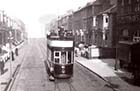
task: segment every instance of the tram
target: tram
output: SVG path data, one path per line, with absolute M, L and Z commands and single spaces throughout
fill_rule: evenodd
M 73 76 L 73 72 L 74 58 L 74 40 L 72 35 L 68 35 L 64 36 L 65 34 L 64 35 L 58 34 L 60 35 L 56 35 L 50 34 L 51 35 L 47 35 L 47 66 L 49 75 L 49 79 L 51 80 L 55 80 L 55 78 L 69 78 Z

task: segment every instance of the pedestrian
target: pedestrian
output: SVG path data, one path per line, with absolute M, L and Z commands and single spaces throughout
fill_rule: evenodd
M 0 61 L 0 74 L 3 74 L 4 72 L 4 65 L 5 67 L 4 61 Z
M 14 61 L 14 52 L 13 51 L 11 52 L 12 56 L 12 61 Z
M 18 56 L 18 48 L 16 48 L 15 51 L 16 56 Z
M 78 57 L 79 48 L 75 48 L 75 56 Z

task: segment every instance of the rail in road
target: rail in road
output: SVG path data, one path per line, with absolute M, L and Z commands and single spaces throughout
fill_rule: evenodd
M 24 69 L 19 70 L 19 71 L 23 70 L 21 75 L 23 75 L 26 72 L 33 71 L 33 73 L 26 74 L 29 75 L 33 75 L 30 77 L 28 77 L 26 78 L 28 79 L 24 79 L 25 77 L 21 76 L 24 78 L 17 78 L 16 80 L 22 80 L 16 82 L 24 82 L 22 81 L 25 80 L 25 81 L 29 79 L 31 80 L 26 82 L 33 82 L 26 85 L 29 86 L 29 90 L 28 91 L 30 91 L 30 85 L 36 85 L 32 87 L 37 88 L 31 91 L 38 91 L 38 86 L 39 88 L 40 86 L 40 90 L 39 91 L 116 91 L 113 88 L 109 87 L 108 83 L 106 82 L 102 79 L 98 77 L 96 77 L 97 75 L 93 73 L 81 66 L 77 63 L 75 63 L 74 68 L 74 76 L 70 79 L 57 79 L 53 82 L 49 81 L 48 77 L 45 76 L 47 76 L 47 72 L 45 72 L 45 69 L 41 67 L 46 67 L 45 66 L 45 64 L 43 65 L 43 60 L 44 62 L 45 63 L 45 59 L 47 58 L 46 53 L 46 46 L 45 42 L 41 41 L 39 41 L 37 45 L 35 43 L 37 49 L 36 50 L 38 51 L 34 51 L 32 48 L 33 52 L 40 52 L 36 54 L 39 54 L 38 57 L 32 57 L 37 59 L 38 60 L 33 59 L 29 62 L 30 61 L 25 61 L 24 63 L 24 59 L 22 65 L 19 67 L 22 68 L 21 66 L 25 63 L 25 66 L 30 67 L 28 63 L 33 62 L 39 62 L 40 62 L 41 66 L 40 67 L 42 68 L 34 69 L 36 68 L 29 68 L 24 67 Z M 36 75 L 38 73 L 42 73 L 39 77 L 39 75 L 32 79 L 33 78 L 30 78 L 35 74 Z M 34 63 L 33 63 L 31 67 L 38 67 L 39 65 L 36 63 L 35 64 L 37 66 L 34 66 Z M 22 91 L 27 91 L 27 90 L 23 88 Z M 31 58 L 30 57 L 35 55 L 31 54 L 31 56 L 27 58 Z M 9 91 L 12 87 L 12 84 L 10 88 Z M 40 82 L 38 83 L 33 83 L 35 82 Z M 42 71 L 43 69 L 43 72 L 38 72 L 41 71 Z M 29 54 L 24 53 L 27 55 Z M 23 85 L 25 83 L 22 83 L 22 84 Z M 19 72 L 15 73 L 18 74 L 18 73 Z M 24 85 L 25 87 L 27 86 L 25 85 Z M 37 84 L 37 87 L 34 87 L 36 86 Z M 20 89 L 16 90 L 19 91 L 19 90 Z M 20 71 L 19 73 L 21 73 Z M 20 84 L 21 87 L 21 83 Z
M 68 91 L 77 91 L 71 83 L 72 81 L 72 79 L 55 79 L 54 84 L 54 91 L 63 91 L 62 87 L 59 86 L 61 85 L 65 85 L 63 84 L 67 85 L 67 87 Z M 47 58 L 46 54 L 47 52 L 46 53 L 47 50 L 44 45 L 45 44 L 40 43 L 39 45 L 41 46 L 40 49 L 43 55 L 43 56 Z M 47 66 L 46 61 L 44 61 L 46 68 Z M 47 72 L 47 67 L 46 70 Z
M 21 60 L 20 64 L 18 64 L 12 75 L 12 76 L 8 82 L 4 90 L 5 91 L 11 91 L 11 89 L 16 79 L 18 73 L 19 73 L 21 66 L 24 61 L 24 60 L 29 49 L 27 47 L 26 49 L 27 51 L 24 51 L 23 55 L 20 60 Z M 25 46 L 25 45 L 24 44 L 24 46 Z
M 54 83 L 55 87 L 54 85 L 54 91 L 64 91 L 60 89 L 62 88 L 59 86 L 61 83 L 64 83 L 68 85 L 70 91 L 77 91 L 75 87 L 74 89 L 74 86 L 71 84 L 72 80 L 70 79 L 55 79 Z M 103 78 L 105 77 L 103 77 L 98 74 L 95 73 L 97 72 L 92 72 L 93 74 L 97 76 L 101 79 L 106 83 L 105 86 L 112 89 L 114 91 L 119 91 L 119 89 L 117 89 L 117 85 L 111 83 L 105 79 Z M 47 59 L 46 55 L 47 51 L 46 53 L 47 50 L 43 43 L 40 43 L 41 48 L 40 46 L 42 54 L 44 54 L 44 55 Z M 80 64 L 77 62 L 76 62 L 76 63 Z M 46 67 L 48 66 L 46 65 L 45 65 Z M 81 63 L 80 65 L 82 66 Z M 46 70 L 47 72 L 47 67 Z M 45 62 L 45 64 L 46 64 L 46 63 Z M 83 65 L 83 67 L 84 67 L 84 66 Z M 89 70 L 89 69 L 88 68 L 88 70 Z

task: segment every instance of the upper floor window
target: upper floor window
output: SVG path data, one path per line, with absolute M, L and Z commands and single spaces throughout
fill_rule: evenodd
M 121 5 L 124 6 L 124 0 L 122 0 Z
M 128 0 L 128 4 L 131 4 L 131 0 Z
M 110 22 L 109 21 L 108 17 L 106 17 L 106 23 Z

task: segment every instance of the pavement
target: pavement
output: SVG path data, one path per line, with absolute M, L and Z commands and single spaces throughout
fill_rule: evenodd
M 24 56 L 20 55 L 22 52 L 23 51 L 19 49 L 23 46 L 24 43 L 23 43 L 18 46 L 19 50 L 19 56 L 14 55 L 16 56 L 14 56 L 15 60 L 13 62 L 12 59 L 10 59 L 5 63 L 4 72 L 4 73 L 0 75 L 0 91 L 8 91 L 6 90 L 9 84 L 13 78 L 14 75 L 16 70 L 18 69 L 16 68 L 20 66 L 18 65 L 20 65 L 22 60 L 21 59 L 23 58 L 20 58 Z
M 115 59 L 108 59 L 110 58 L 106 59 L 108 58 L 104 59 L 101 59 L 97 58 L 89 59 L 79 56 L 77 57 L 75 57 L 76 62 L 77 62 L 91 71 L 101 78 L 108 83 L 112 85 L 112 87 L 116 89 L 118 91 L 140 91 L 140 86 L 136 86 L 131 83 L 132 81 L 132 74 L 128 72 L 127 71 L 122 69 L 114 70 Z

